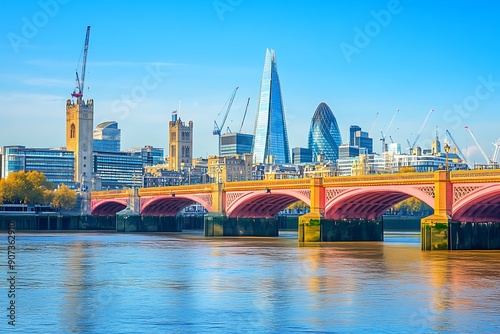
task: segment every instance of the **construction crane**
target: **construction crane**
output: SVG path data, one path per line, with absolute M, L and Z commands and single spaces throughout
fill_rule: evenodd
M 71 95 L 77 98 L 77 103 L 79 104 L 83 99 L 83 95 L 85 80 L 86 65 L 88 50 L 89 40 L 90 30 L 91 26 L 87 26 L 86 35 L 85 39 L 83 55 L 82 66 L 81 80 L 80 80 L 78 72 L 78 70 L 76 70 L 76 88 Z
M 236 87 L 230 97 L 227 108 L 224 115 L 223 119 L 219 127 L 215 119 L 214 122 L 214 126 L 213 135 L 217 135 L 218 137 L 218 149 L 219 157 L 221 154 L 221 132 L 227 119 L 230 109 L 234 100 L 234 98 L 239 87 Z M 219 112 L 218 116 L 220 115 L 223 109 Z
M 461 159 L 467 164 L 470 169 L 472 169 L 472 167 L 467 160 L 466 157 L 462 152 L 451 134 L 447 129 L 446 132 L 447 137 L 449 137 L 456 148 L 458 154 Z
M 396 116 L 399 111 L 399 109 L 397 109 L 395 113 L 394 113 L 392 118 L 390 122 L 386 131 L 386 135 L 385 136 L 382 130 L 381 131 L 381 139 L 380 139 L 382 142 L 382 153 L 387 151 L 387 147 L 385 142 L 386 140 L 386 136 L 388 134 L 391 127 Z
M 247 101 L 246 107 L 244 113 L 242 121 L 238 132 L 240 132 L 241 133 L 244 123 L 248 108 L 250 99 L 250 96 Z
M 476 144 L 484 158 L 487 164 L 487 165 L 491 165 L 495 164 L 493 162 L 487 155 L 480 144 L 470 128 L 467 126 L 464 127 L 469 131 L 469 132 Z
M 492 159 L 493 163 L 497 163 L 498 156 L 500 148 L 500 137 L 495 144 L 494 142 L 493 144 L 495 147 L 495 149 L 491 161 Z
M 433 111 L 434 113 L 434 109 L 431 109 L 428 113 L 422 125 L 421 126 L 413 143 L 414 144 L 410 146 L 409 151 L 410 149 L 410 154 L 412 154 L 415 147 L 422 132 L 425 127 L 426 124 L 432 113 Z

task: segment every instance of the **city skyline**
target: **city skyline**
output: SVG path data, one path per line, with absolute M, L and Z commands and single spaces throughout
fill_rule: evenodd
M 263 49 L 272 48 L 279 54 L 281 85 L 291 148 L 307 146 L 308 126 L 318 104 L 323 101 L 330 106 L 338 122 L 343 138 L 347 137 L 350 125 L 356 124 L 371 132 L 377 152 L 380 129 L 385 131 L 395 110 L 400 110 L 388 135 L 405 148 L 407 139 L 412 143 L 428 111 L 435 109 L 417 144 L 429 148 L 437 125 L 441 142 L 445 139 L 444 129 L 450 130 L 462 150 L 468 151 L 474 162 L 485 163 L 465 127 L 469 125 L 487 154 L 492 154 L 493 144 L 500 136 L 495 124 L 500 102 L 500 51 L 494 42 L 500 33 L 500 24 L 495 17 L 500 5 L 489 1 L 475 2 L 460 1 L 453 4 L 403 1 L 377 1 L 352 4 L 313 2 L 282 5 L 260 1 L 217 1 L 201 2 L 196 6 L 179 2 L 160 2 L 118 6 L 90 1 L 84 6 L 75 1 L 48 0 L 6 4 L 2 14 L 1 43 L 0 97 L 3 120 L 0 124 L 1 145 L 24 145 L 28 147 L 58 147 L 64 145 L 64 106 L 74 88 L 74 70 L 79 67 L 86 26 L 92 25 L 84 97 L 95 99 L 94 127 L 104 121 L 117 121 L 123 131 L 123 148 L 145 146 L 168 147 L 168 121 L 172 110 L 179 109 L 180 118 L 192 120 L 195 126 L 193 156 L 216 155 L 218 139 L 212 135 L 212 125 L 233 87 L 240 87 L 226 124 L 232 129 L 240 124 L 247 98 L 252 98 L 243 131 L 252 133 L 257 108 Z

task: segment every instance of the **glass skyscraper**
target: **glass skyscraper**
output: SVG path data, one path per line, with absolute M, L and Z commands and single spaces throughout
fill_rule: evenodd
M 257 114 L 254 130 L 254 138 L 252 150 L 255 160 L 254 162 L 266 163 L 273 162 L 277 164 L 285 164 L 290 163 L 290 153 L 286 127 L 284 110 L 274 50 L 266 49 L 266 56 L 261 84 Z
M 341 134 L 336 119 L 333 114 L 333 113 L 326 103 L 322 102 L 317 108 L 313 116 L 310 127 L 308 138 L 308 147 L 312 150 L 313 159 L 317 160 L 318 155 L 322 154 L 324 161 L 334 162 L 338 159 L 339 153 L 339 147 L 342 143 Z
M 113 121 L 109 121 L 98 124 L 96 128 L 93 132 L 93 151 L 108 152 L 120 152 L 121 131 L 118 127 L 117 122 Z

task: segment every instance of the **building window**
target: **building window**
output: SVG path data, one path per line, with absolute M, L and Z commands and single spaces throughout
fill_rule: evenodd
M 76 129 L 74 123 L 72 123 L 70 127 L 70 138 L 75 138 L 76 133 Z

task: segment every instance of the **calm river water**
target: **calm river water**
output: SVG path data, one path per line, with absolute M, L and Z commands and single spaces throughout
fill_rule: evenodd
M 4 314 L 0 326 L 0 333 L 354 333 L 358 332 L 415 333 L 443 332 L 460 333 L 500 332 L 500 251 L 421 252 L 418 234 L 386 234 L 384 242 L 360 243 L 330 243 L 307 247 L 298 247 L 296 232 L 281 232 L 279 238 L 204 238 L 201 232 L 188 232 L 172 234 L 102 234 L 86 233 L 28 234 L 18 233 L 16 241 L 16 327 L 8 326 L 7 309 L 9 301 L 7 284 L 1 284 L 0 304 Z M 6 246 L 1 248 L 3 283 L 8 277 Z M 3 244 L 8 245 L 6 233 Z

